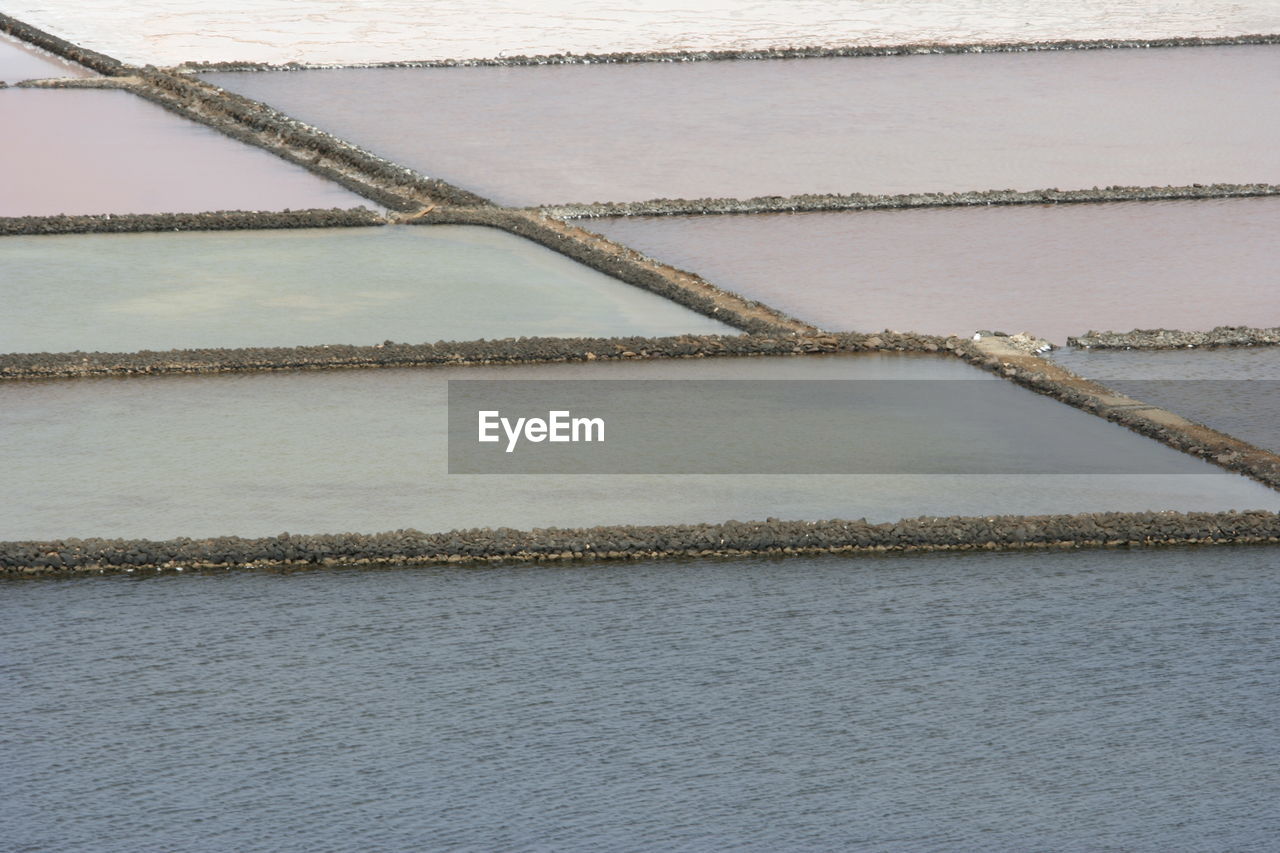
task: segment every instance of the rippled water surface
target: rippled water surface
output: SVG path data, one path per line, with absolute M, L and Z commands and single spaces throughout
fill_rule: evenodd
M 850 3 L 837 0 L 708 0 L 676 6 L 657 0 L 593 3 L 588 14 L 574 0 L 542 0 L 535 4 L 516 4 L 499 0 L 433 0 L 429 5 L 413 0 L 241 0 L 211 4 L 182 0 L 147 0 L 122 6 L 109 0 L 16 0 L 5 7 L 10 14 L 132 63 L 172 64 L 188 60 L 341 63 L 543 54 L 726 48 L 749 49 L 783 45 L 896 44 L 925 41 L 954 42 L 1252 34 L 1280 32 L 1280 12 L 1272 0 L 1171 0 L 1154 7 L 1140 0 L 1038 0 L 964 0 L 896 0 L 892 2 Z
M 506 203 L 518 204 L 860 192 L 881 193 L 1280 181 L 1280 112 L 1268 107 L 1280 99 L 1280 45 L 1215 48 L 841 58 L 759 62 L 657 63 L 500 68 L 355 69 L 206 75 L 212 82 L 269 104 L 395 161 Z
M 463 226 L 10 237 L 0 241 L 0 296 L 7 308 L 0 320 L 0 352 L 99 351 L 213 347 L 284 346 L 335 343 L 372 345 L 388 339 L 405 342 L 513 337 L 524 335 L 568 336 L 661 335 L 689 333 L 737 333 L 736 329 L 574 262 L 539 245 L 494 229 Z
M 1271 850 L 1280 831 L 1280 658 L 1275 549 L 1186 550 L 448 569 L 11 582 L 2 590 L 4 713 L 1 813 L 8 849 L 72 851 L 605 850 Z
M 138 538 L 391 530 L 717 522 L 728 520 L 862 518 L 880 522 L 918 516 L 1148 510 L 1280 509 L 1280 494 L 1043 396 L 1033 395 L 951 358 L 874 355 L 575 365 L 358 371 L 6 383 L 0 389 L 0 540 L 101 536 Z M 885 472 L 896 458 L 910 466 L 920 454 L 950 455 L 999 474 L 757 475 L 447 475 L 447 379 L 620 378 L 690 379 L 974 379 L 992 387 L 982 407 L 959 408 L 929 393 L 897 395 L 898 408 L 882 409 L 871 428 L 851 416 L 849 424 L 883 447 Z M 1114 467 L 1151 473 L 1108 474 Z
M 0 216 L 41 216 L 63 214 L 143 213 L 373 207 L 373 203 L 262 150 L 234 141 L 207 127 L 176 117 L 154 104 L 122 91 L 8 89 L 0 90 L 0 160 Z
M 1235 348 L 1152 351 L 1066 349 L 1053 351 L 1051 359 L 1077 374 L 1102 381 L 1125 394 L 1167 408 L 1183 416 L 1280 454 L 1280 347 Z
M 0 33 L 0 81 L 12 83 L 30 79 L 57 77 L 78 77 L 93 76 L 93 72 L 86 68 L 28 44 L 4 33 Z
M 738 216 L 654 217 L 587 221 L 585 226 L 675 266 L 696 271 L 712 282 L 831 330 L 873 331 L 891 329 L 966 335 L 980 329 L 1033 333 L 1059 343 L 1087 331 L 1162 327 L 1198 330 L 1220 325 L 1280 325 L 1280 297 L 1274 273 L 1280 254 L 1275 235 L 1280 226 L 1280 198 L 1234 200 L 934 209 Z

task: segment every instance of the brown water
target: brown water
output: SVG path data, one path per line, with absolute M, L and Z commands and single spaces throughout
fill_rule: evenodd
M 30 79 L 61 77 L 81 77 L 94 76 L 94 72 L 47 51 L 35 47 L 4 33 L 0 33 L 0 80 L 11 84 Z
M 412 527 L 432 531 L 483 526 L 517 527 L 689 523 L 729 520 L 861 518 L 879 522 L 919 516 L 1142 510 L 1280 509 L 1280 494 L 1063 404 L 1025 391 L 948 357 L 867 355 L 822 357 L 216 376 L 0 384 L 0 539 L 110 536 L 159 538 L 229 534 L 259 536 L 290 532 L 378 531 Z M 882 475 L 451 475 L 446 473 L 447 381 L 451 379 L 956 379 L 990 387 L 989 408 L 1006 416 L 1000 444 L 972 434 L 991 418 L 940 402 L 925 389 L 913 399 L 905 392 L 873 436 L 889 460 L 943 452 L 1002 468 L 1007 459 L 1030 459 L 1035 474 Z M 1046 474 L 1040 462 L 1073 467 L 1119 455 L 1153 474 Z
M 179 348 L 362 344 L 538 336 L 670 335 L 688 333 L 738 334 L 736 329 L 579 264 L 540 245 L 496 229 L 464 226 L 403 227 L 7 237 L 0 240 L 0 305 L 0 352 L 161 350 Z
M 0 89 L 0 216 L 76 214 L 189 212 L 237 210 L 374 207 L 373 203 L 261 150 L 235 141 L 201 125 L 174 116 L 158 106 L 124 91 L 48 90 Z
M 970 334 L 976 330 L 1029 331 L 1058 343 L 1086 331 L 1161 327 L 1204 331 L 1216 325 L 1280 326 L 1280 242 L 1280 198 L 1231 200 L 935 209 L 768 215 L 634 218 L 590 221 L 584 225 L 677 267 L 693 270 L 719 285 L 831 330 L 879 331 L 888 328 L 940 334 Z
M 803 60 L 500 68 L 315 70 L 306 72 L 206 75 L 206 79 L 272 105 L 398 162 L 512 205 L 807 193 L 898 192 L 1280 181 L 1280 46 L 819 59 Z

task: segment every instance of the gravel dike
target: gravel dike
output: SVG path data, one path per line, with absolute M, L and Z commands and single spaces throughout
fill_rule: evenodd
M 750 214 L 953 207 L 1121 202 L 1254 197 L 1280 195 L 1280 184 L 1253 183 L 1249 184 L 1196 184 L 1184 186 L 1140 187 L 1115 186 L 1073 190 L 1046 189 L 1030 191 L 996 190 L 949 193 L 919 193 L 888 195 L 860 194 L 817 194 L 757 197 L 748 199 L 717 198 L 697 199 L 658 199 L 640 202 L 548 206 L 539 208 L 544 213 L 564 219 L 580 219 L 647 216 Z
M 517 55 L 489 58 L 338 64 L 226 62 L 190 62 L 177 66 L 177 70 L 194 73 L 221 72 L 291 71 L 324 68 L 418 68 L 487 66 L 508 67 L 587 64 L 620 64 L 654 62 L 681 62 L 891 56 L 922 54 L 951 54 L 1085 50 L 1273 44 L 1280 43 L 1280 34 L 1250 34 L 1237 36 L 1209 37 L 1172 37 L 1153 39 L 1115 39 L 953 43 L 927 42 L 879 46 L 807 47 L 777 47 L 749 50 L 664 51 L 534 55 Z
M 77 45 L 0 12 L 0 31 L 56 54 L 105 75 L 114 76 L 128 73 L 129 67 L 115 59 L 100 53 Z
M 101 233 L 122 233 L 339 227 L 358 227 L 384 225 L 387 221 L 376 213 L 365 208 L 343 209 L 336 208 L 273 212 L 253 211 L 222 211 L 188 214 L 121 214 L 0 217 L 0 236 Z
M 374 346 L 340 345 L 282 348 L 204 349 L 115 353 L 33 353 L 0 355 L 0 380 L 266 371 L 280 370 L 505 364 L 609 360 L 689 358 L 881 351 L 908 352 L 954 351 L 965 343 L 958 339 L 888 332 L 878 334 L 701 336 L 596 338 L 524 338 L 418 344 L 388 342 Z
M 1188 348 L 1265 346 L 1280 345 L 1280 327 L 1261 328 L 1220 326 L 1206 332 L 1159 329 L 1147 330 L 1138 329 L 1128 332 L 1097 332 L 1092 330 L 1081 336 L 1068 338 L 1068 346 L 1083 348 L 1106 349 L 1179 349 Z
M 0 575 L 20 577 L 91 575 L 143 571 L 169 572 L 271 567 L 314 568 L 329 566 L 398 566 L 452 563 L 531 562 L 580 560 L 597 561 L 638 559 L 834 553 L 861 554 L 944 551 L 1061 549 L 1280 543 L 1280 515 L 1271 512 L 1163 513 L 1107 513 L 1076 515 L 918 518 L 873 525 L 861 520 L 730 522 L 711 525 L 616 526 L 581 529 L 478 529 L 429 534 L 408 530 L 374 534 L 297 535 L 286 533 L 263 539 L 228 537 L 158 541 L 98 539 L 0 543 Z

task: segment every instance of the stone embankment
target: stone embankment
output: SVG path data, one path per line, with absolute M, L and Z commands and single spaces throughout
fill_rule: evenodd
M 1280 185 L 1263 183 L 1245 184 L 1196 184 L 1180 186 L 1112 186 L 1101 188 L 1062 190 L 1054 188 L 1028 191 L 994 190 L 944 193 L 872 194 L 808 194 L 789 196 L 768 196 L 749 198 L 658 199 L 635 202 L 607 202 L 546 206 L 538 209 L 547 214 L 564 219 L 610 218 L 640 216 L 708 215 L 848 211 L 923 208 L 1097 203 L 1258 197 L 1280 195 Z
M 253 211 L 221 211 L 186 214 L 121 214 L 0 217 L 0 236 L 19 235 L 198 231 L 380 226 L 387 222 L 380 214 L 365 208 L 341 209 L 336 208 L 273 212 Z
M 8 15 L 0 13 L 0 33 L 5 33 L 70 60 L 105 75 L 118 75 L 127 73 L 128 67 L 116 59 L 80 46 L 25 23 Z
M 1147 330 L 1139 329 L 1124 333 L 1090 331 L 1081 336 L 1068 338 L 1068 346 L 1082 348 L 1105 349 L 1176 349 L 1210 347 L 1236 347 L 1280 345 L 1280 327 L 1263 328 L 1218 326 L 1208 332 L 1159 329 Z
M 783 47 L 748 49 L 619 52 L 602 54 L 515 55 L 491 58 L 385 62 L 380 63 L 330 64 L 227 62 L 192 62 L 181 65 L 176 70 L 189 73 L 216 72 L 292 71 L 325 68 L 416 68 L 489 66 L 508 67 L 587 64 L 622 64 L 656 62 L 736 61 L 845 57 L 898 56 L 902 55 L 1022 52 L 1243 45 L 1280 43 L 1280 34 L 1249 34 L 1236 36 L 1200 37 L 1171 37 L 1152 39 L 1071 39 L 1025 42 L 968 42 L 964 43 L 922 42 L 891 45 L 871 45 Z
M 1175 449 L 1252 478 L 1273 488 L 1280 489 L 1280 456 L 1200 424 L 1195 423 L 1172 412 L 1117 393 L 1098 382 L 1082 378 L 1011 343 L 1006 335 L 961 341 L 953 350 L 955 354 L 975 365 L 1028 388 L 1123 426 L 1132 431 L 1157 440 Z
M 964 343 L 959 339 L 891 332 L 877 334 L 787 335 L 691 335 L 667 337 L 567 338 L 529 338 L 412 344 L 388 341 L 370 346 L 337 345 L 275 348 L 201 349 L 120 353 L 40 353 L 0 354 L 0 379 L 40 379 L 100 376 L 184 374 L 315 369 L 367 368 L 668 359 L 886 351 L 891 352 L 956 352 Z
M 730 522 L 720 524 L 600 527 L 583 529 L 474 529 L 435 534 L 406 530 L 378 534 L 290 535 L 258 539 L 227 537 L 160 541 L 96 539 L 0 543 L 0 574 L 11 576 L 89 575 L 146 571 L 191 571 L 262 567 L 385 566 L 500 562 L 597 561 L 690 557 L 738 558 L 753 555 L 862 554 L 940 551 L 1014 550 L 1280 543 L 1280 514 L 1258 511 L 1217 513 L 1103 513 L 1078 515 L 917 518 L 876 525 L 863 520 Z

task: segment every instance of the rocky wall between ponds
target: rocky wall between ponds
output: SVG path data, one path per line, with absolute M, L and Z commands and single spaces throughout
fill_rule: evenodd
M 351 368 L 374 368 L 667 359 L 885 351 L 941 353 L 962 346 L 960 339 L 887 332 L 878 334 L 802 335 L 690 335 L 666 337 L 568 338 L 522 338 L 417 344 L 387 342 L 370 346 L 333 345 L 275 348 L 201 349 L 120 353 L 0 353 L 0 381 L 107 376 L 151 375 Z
M 128 87 L 131 91 L 180 116 L 205 125 L 242 142 L 260 147 L 394 210 L 414 210 L 433 203 L 488 206 L 486 199 L 436 179 L 431 179 L 379 157 L 262 104 L 203 82 L 148 68 L 136 72 L 139 82 Z
M 1138 329 L 1128 332 L 1102 332 L 1090 331 L 1078 337 L 1069 337 L 1067 343 L 1071 347 L 1101 349 L 1174 349 L 1212 347 L 1239 347 L 1280 345 L 1280 327 L 1262 328 L 1220 326 L 1205 332 L 1159 329 L 1147 330 Z
M 1280 185 L 1261 183 L 1246 184 L 1197 184 L 1182 186 L 1145 187 L 1111 186 L 1104 188 L 1061 190 L 1054 188 L 1028 191 L 992 190 L 945 193 L 871 194 L 809 194 L 790 196 L 769 196 L 749 198 L 657 199 L 649 201 L 546 206 L 537 209 L 549 215 L 565 219 L 613 218 L 637 216 L 671 216 L 849 211 L 947 207 L 1065 204 L 1258 197 L 1280 195 Z
M 1096 381 L 1085 379 L 1008 341 L 1007 336 L 992 336 L 976 341 L 963 340 L 951 348 L 955 354 L 975 365 L 1032 390 L 1113 422 L 1180 451 L 1203 459 L 1227 470 L 1245 475 L 1275 489 L 1280 489 L 1280 456 L 1226 434 L 1186 419 L 1172 412 L 1117 393 Z
M 272 212 L 252 211 L 221 211 L 187 214 L 121 214 L 0 217 L 0 236 L 63 234 L 166 232 L 220 230 L 239 230 L 383 226 L 387 222 L 382 216 L 365 208 L 343 209 L 335 208 Z
M 764 334 L 817 333 L 816 328 L 756 301 L 716 287 L 695 274 L 668 266 L 602 236 L 535 211 L 525 211 L 494 207 L 476 208 L 449 207 L 432 210 L 412 220 L 416 224 L 462 224 L 495 227 L 536 242 L 586 266 L 750 333 Z
M 1020 42 L 979 42 L 961 43 L 925 42 L 878 46 L 873 45 L 798 47 L 780 47 L 749 49 L 619 52 L 600 54 L 517 55 L 491 58 L 336 64 L 225 62 L 189 62 L 177 67 L 184 72 L 290 71 L 323 68 L 413 68 L 491 66 L 508 67 L 554 65 L 753 60 L 891 56 L 926 54 L 997 53 L 1067 50 L 1130 49 L 1272 44 L 1280 43 L 1280 34 L 1248 34 L 1236 36 L 1202 37 L 1172 37 L 1152 39 L 1123 39 L 1063 40 Z
M 0 12 L 0 31 L 10 35 L 105 75 L 112 76 L 127 73 L 127 67 L 118 60 L 95 51 L 77 45 Z
M 430 534 L 407 530 L 375 534 L 283 535 L 258 539 L 227 537 L 159 541 L 93 539 L 34 542 L 0 542 L 0 575 L 23 577 L 85 575 L 147 571 L 193 571 L 259 567 L 390 566 L 496 562 L 603 561 L 664 558 L 810 554 L 865 554 L 940 551 L 1015 550 L 1280 543 L 1280 514 L 1259 511 L 1214 513 L 1105 513 L 1074 515 L 917 518 L 873 525 L 863 520 L 728 522 L 721 524 L 598 527 L 581 529 L 476 529 Z

